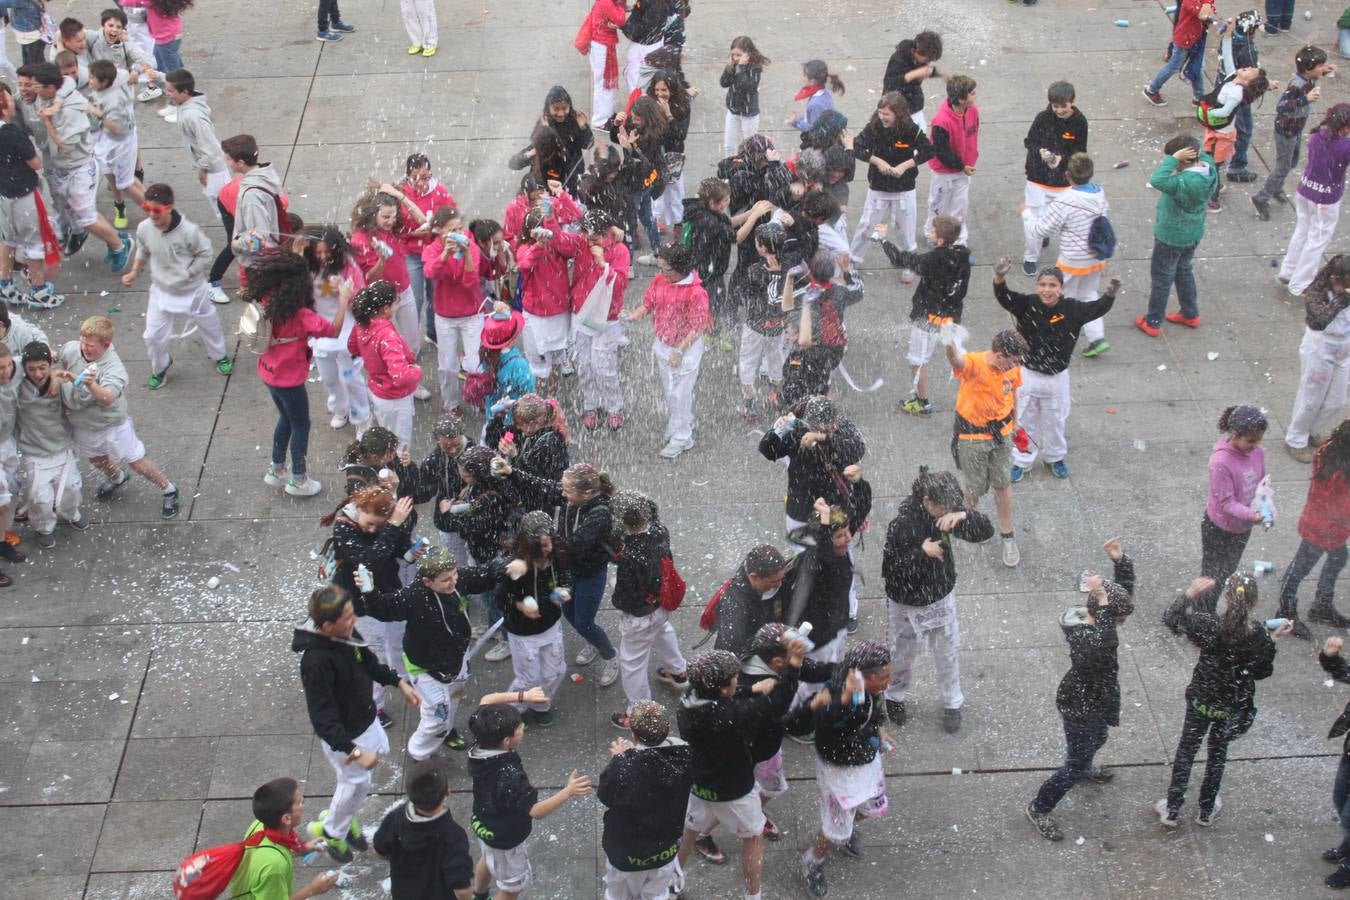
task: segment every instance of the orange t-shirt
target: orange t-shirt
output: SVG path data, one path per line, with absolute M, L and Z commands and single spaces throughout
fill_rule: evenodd
M 1022 383 L 1020 365 L 1003 372 L 994 370 L 987 361 L 988 351 L 964 354 L 964 368 L 953 371 L 961 382 L 955 404 L 957 414 L 973 425 L 980 426 L 1005 418 L 1009 419 L 1002 429 L 1001 435 L 1006 436 L 1014 430 L 1013 413 L 1015 398 L 1014 392 Z M 963 433 L 958 436 L 965 440 L 991 440 L 988 433 Z

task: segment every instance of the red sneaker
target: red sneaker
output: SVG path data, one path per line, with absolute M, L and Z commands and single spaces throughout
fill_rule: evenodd
M 1167 313 L 1165 316 L 1166 321 L 1192 328 L 1199 328 L 1201 320 L 1198 315 L 1192 318 L 1188 318 L 1179 313 Z
M 1147 322 L 1144 316 L 1138 316 L 1135 321 L 1136 327 L 1151 337 L 1158 337 L 1161 332 L 1159 328 L 1151 325 Z

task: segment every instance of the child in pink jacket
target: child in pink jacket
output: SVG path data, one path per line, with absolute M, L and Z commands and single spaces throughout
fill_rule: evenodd
M 526 322 L 522 347 L 535 379 L 542 380 L 541 393 L 551 397 L 555 392 L 566 350 L 571 324 L 569 292 L 568 258 L 561 249 L 567 240 L 556 218 L 546 218 L 548 210 L 537 205 L 526 214 L 519 236 L 515 259 L 522 283 L 522 304 Z
M 527 174 L 522 178 L 520 193 L 508 204 L 503 219 L 503 228 L 512 251 L 517 250 L 521 242 L 522 227 L 527 213 L 534 208 L 542 206 L 545 211 L 544 220 L 555 220 L 559 226 L 578 222 L 582 216 L 582 209 L 557 181 L 546 185 L 532 174 Z
M 431 218 L 431 232 L 436 238 L 422 250 L 421 264 L 432 293 L 438 363 L 438 379 L 444 413 L 461 415 L 462 386 L 459 376 L 461 369 L 467 372 L 479 372 L 479 338 L 483 324 L 483 301 L 482 280 L 485 263 L 477 243 L 463 227 L 463 221 L 457 209 L 446 205 L 435 211 Z
M 624 422 L 624 397 L 619 375 L 619 349 L 622 345 L 623 331 L 620 321 L 630 268 L 630 253 L 613 218 L 603 210 L 592 209 L 582 218 L 580 235 L 564 233 L 554 237 L 561 251 L 573 260 L 573 278 L 571 293 L 575 348 L 584 411 L 581 422 L 589 431 L 599 428 L 599 410 L 608 412 L 607 422 L 611 430 L 618 430 Z M 609 284 L 610 300 L 602 321 L 592 321 L 580 315 L 589 295 L 602 278 Z
M 371 409 L 375 422 L 397 435 L 403 448 L 410 447 L 413 421 L 413 396 L 420 384 L 421 370 L 412 351 L 392 322 L 398 295 L 394 285 L 384 280 L 377 280 L 358 293 L 352 302 L 352 313 L 356 321 L 348 340 L 348 350 L 353 356 L 360 355 L 366 370 Z

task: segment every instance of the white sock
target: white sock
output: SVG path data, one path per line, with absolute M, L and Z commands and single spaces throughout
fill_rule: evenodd
M 166 487 L 162 492 L 163 494 L 168 495 L 175 493 L 177 491 L 177 487 L 173 482 L 169 482 L 169 483 Z

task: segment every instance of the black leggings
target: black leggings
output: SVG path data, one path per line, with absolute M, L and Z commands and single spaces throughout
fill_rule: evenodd
M 1175 754 L 1167 800 L 1168 809 L 1175 813 L 1183 804 L 1193 762 L 1201 744 L 1208 732 L 1208 748 L 1205 772 L 1199 795 L 1199 806 L 1202 813 L 1212 813 L 1224 771 L 1229 744 L 1244 731 L 1237 723 L 1238 716 L 1222 719 L 1209 718 L 1197 711 L 1192 703 L 1188 703 L 1181 736 Z
M 1201 597 L 1207 610 L 1213 613 L 1227 580 L 1237 569 L 1250 536 L 1250 529 L 1239 533 L 1230 532 L 1218 527 L 1205 515 L 1201 525 L 1202 549 L 1201 575 L 1215 579 L 1215 587 Z
M 231 247 L 231 243 L 234 226 L 234 218 L 218 200 L 217 207 L 225 229 L 225 234 L 222 248 L 215 260 L 209 273 L 208 280 L 211 284 L 219 284 L 235 257 Z

